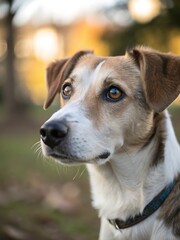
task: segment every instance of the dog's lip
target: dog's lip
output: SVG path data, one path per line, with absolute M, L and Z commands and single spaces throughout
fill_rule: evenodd
M 76 158 L 74 158 L 71 156 L 66 155 L 62 154 L 59 154 L 53 153 L 48 156 L 54 157 L 53 158 L 58 160 L 63 163 L 69 163 L 67 164 L 75 162 L 80 162 L 80 160 Z
M 56 153 L 52 153 L 48 155 L 50 156 L 57 159 L 63 159 L 66 160 L 64 159 L 70 160 L 75 159 L 71 156 L 59 153 L 58 154 Z
M 99 160 L 104 160 L 108 158 L 111 154 L 109 151 L 106 151 L 96 157 L 92 159 L 88 159 L 84 160 L 79 158 L 75 156 L 67 155 L 60 153 L 56 154 L 58 153 L 51 153 L 50 156 L 61 161 L 61 162 L 66 163 L 66 162 L 69 163 L 73 162 L 76 163 L 74 162 L 81 163 L 88 163 L 88 162 L 90 163 L 95 161 L 96 163 Z

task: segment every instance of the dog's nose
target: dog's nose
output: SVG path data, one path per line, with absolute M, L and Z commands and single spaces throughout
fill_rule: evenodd
M 65 138 L 68 132 L 68 128 L 67 125 L 61 122 L 53 121 L 49 121 L 42 126 L 40 130 L 40 135 L 43 142 L 48 146 L 53 149 L 56 146 Z

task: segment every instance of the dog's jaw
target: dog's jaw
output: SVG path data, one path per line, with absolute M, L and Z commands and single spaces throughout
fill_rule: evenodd
M 73 165 L 90 164 L 101 165 L 106 163 L 111 158 L 111 154 L 108 150 L 103 152 L 96 156 L 93 156 L 88 158 L 85 156 L 84 158 L 82 155 L 74 153 L 69 152 L 71 151 L 66 152 L 56 151 L 55 149 L 51 149 L 47 146 L 41 141 L 41 143 L 43 154 L 44 156 L 53 158 L 55 161 L 60 163 L 64 165 Z

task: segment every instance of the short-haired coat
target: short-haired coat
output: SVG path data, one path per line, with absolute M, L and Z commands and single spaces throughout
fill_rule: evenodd
M 60 101 L 61 109 L 54 113 L 48 121 L 40 129 L 43 154 L 54 158 L 61 163 L 70 165 L 86 163 L 90 177 L 93 205 L 98 210 L 101 221 L 101 226 L 99 240 L 109 240 L 113 239 L 124 240 L 180 240 L 180 148 L 175 136 L 169 115 L 166 109 L 178 96 L 180 92 L 180 57 L 172 54 L 167 54 L 143 47 L 137 47 L 126 52 L 125 56 L 109 57 L 95 56 L 91 51 L 78 51 L 74 56 L 51 63 L 47 69 L 47 80 L 48 94 L 45 104 L 45 109 L 50 106 L 56 94 L 60 94 Z M 160 208 L 145 220 L 131 227 L 122 230 L 118 230 L 107 220 L 112 219 L 120 219 L 125 221 L 131 216 L 141 213 L 147 204 L 175 179 L 175 186 Z

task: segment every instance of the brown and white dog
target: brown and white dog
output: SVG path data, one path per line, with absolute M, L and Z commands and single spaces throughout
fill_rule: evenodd
M 78 51 L 74 56 L 54 62 L 47 68 L 47 77 L 48 95 L 45 105 L 45 109 L 50 106 L 56 94 L 60 94 L 61 109 L 55 113 L 51 117 L 40 129 L 42 150 L 45 156 L 51 156 L 61 163 L 70 165 L 86 163 L 89 172 L 92 191 L 93 205 L 98 211 L 101 219 L 100 240 L 109 240 L 113 239 L 126 240 L 180 240 L 180 148 L 175 136 L 169 115 L 166 109 L 178 96 L 180 92 L 180 57 L 170 54 L 161 53 L 148 48 L 137 47 L 127 52 L 124 56 L 110 57 L 95 56 L 91 51 Z M 127 225 L 128 220 L 137 219 L 137 215 L 141 219 L 130 226 L 126 226 L 122 229 L 117 222 Z M 147 218 L 143 219 L 141 215 L 150 202 L 151 206 Z M 151 211 L 155 203 L 159 204 L 156 210 Z

